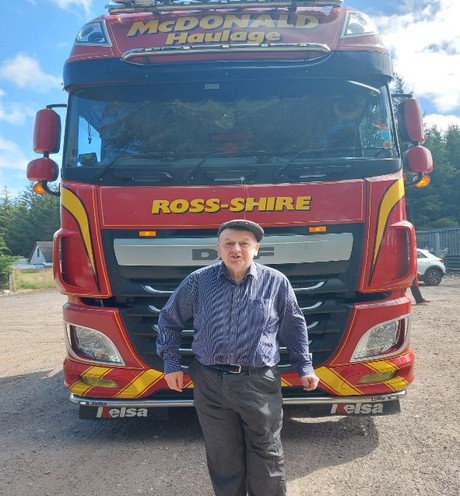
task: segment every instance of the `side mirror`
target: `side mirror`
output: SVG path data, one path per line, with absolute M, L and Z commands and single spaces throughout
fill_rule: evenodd
M 58 166 L 55 161 L 47 157 L 42 157 L 31 161 L 27 167 L 27 177 L 30 181 L 39 182 L 45 181 L 50 182 L 57 180 L 59 170 Z
M 404 152 L 403 157 L 404 168 L 409 171 L 416 174 L 428 174 L 433 171 L 433 161 L 431 151 L 425 147 L 419 145 L 411 147 Z
M 56 112 L 50 108 L 46 108 L 37 112 L 34 127 L 33 148 L 36 153 L 41 153 L 46 154 L 58 152 L 60 148 L 61 126 L 60 116 Z
M 423 143 L 424 139 L 424 131 L 423 116 L 419 102 L 413 98 L 409 98 L 400 103 L 398 110 L 398 124 L 400 137 L 403 142 L 412 143 L 417 145 Z

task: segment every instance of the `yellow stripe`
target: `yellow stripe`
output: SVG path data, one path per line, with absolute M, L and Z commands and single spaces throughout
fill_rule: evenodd
M 379 373 L 390 372 L 398 369 L 397 368 L 396 366 L 390 362 L 386 361 L 379 361 L 375 362 L 367 363 L 366 366 L 370 368 Z
M 160 380 L 163 376 L 163 374 L 156 370 L 150 369 L 140 374 L 129 384 L 114 397 L 121 398 L 133 398 L 138 396 L 144 392 L 148 388 Z
M 92 377 L 101 378 L 103 377 L 112 370 L 112 368 L 99 366 L 90 366 L 82 375 L 81 373 L 82 377 L 88 376 Z
M 64 208 L 69 211 L 78 223 L 89 260 L 94 274 L 96 275 L 96 268 L 92 244 L 89 220 L 87 213 L 80 199 L 70 190 L 66 188 L 63 188 L 61 196 L 61 201 Z
M 406 380 L 399 376 L 397 376 L 391 379 L 392 380 L 385 381 L 385 385 L 386 384 L 395 391 L 397 391 L 405 389 L 409 386 L 409 384 Z
M 291 385 L 291 383 L 290 383 L 282 377 L 281 378 L 281 386 L 284 387 L 290 387 Z
M 326 367 L 321 367 L 315 371 L 320 380 L 338 395 L 342 396 L 363 395 L 360 391 L 349 383 L 338 374 L 334 371 Z
M 394 207 L 401 199 L 405 195 L 403 179 L 399 179 L 390 186 L 382 199 L 379 211 L 377 228 L 376 237 L 374 245 L 373 266 L 375 266 L 385 230 L 389 215 Z
M 81 381 L 78 381 L 70 387 L 70 392 L 79 396 L 85 396 L 87 393 L 91 388 L 92 387 L 88 385 Z
M 92 366 L 85 370 L 85 372 L 80 376 L 83 377 L 87 376 L 92 377 L 101 378 L 109 372 L 110 372 L 111 368 L 94 366 Z M 75 394 L 82 396 L 85 396 L 93 387 L 82 381 L 78 381 L 70 387 L 70 391 Z
M 370 368 L 378 373 L 392 372 L 400 369 L 390 362 L 386 361 L 379 361 L 377 362 L 367 363 L 366 365 Z M 405 379 L 399 376 L 392 377 L 393 378 L 383 382 L 385 384 L 393 390 L 396 391 L 402 390 L 407 388 L 409 384 Z

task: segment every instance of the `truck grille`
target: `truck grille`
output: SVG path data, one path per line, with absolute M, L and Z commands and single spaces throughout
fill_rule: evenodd
M 329 359 L 337 349 L 347 328 L 353 304 L 355 300 L 358 273 L 355 269 L 359 262 L 359 244 L 355 241 L 362 238 L 361 226 L 348 226 L 345 231 L 336 230 L 331 236 L 343 252 L 350 249 L 350 235 L 352 240 L 353 251 L 331 261 L 316 261 L 312 263 L 285 263 L 279 260 L 277 264 L 264 263 L 271 265 L 285 274 L 292 284 L 307 324 L 314 366 L 318 367 Z M 144 258 L 144 266 L 128 251 L 128 264 L 120 264 L 115 252 L 116 239 L 132 239 L 133 233 L 116 231 L 106 231 L 102 234 L 110 281 L 114 296 L 108 304 L 118 306 L 127 333 L 138 356 L 150 367 L 159 370 L 163 369 L 162 360 L 156 355 L 156 339 L 158 331 L 158 318 L 161 310 L 174 290 L 187 275 L 198 267 L 185 264 L 166 264 L 163 259 L 156 265 L 148 265 L 149 260 Z M 192 359 L 193 322 L 187 322 L 186 328 L 182 333 L 182 340 L 180 350 L 182 363 L 186 368 Z M 281 347 L 280 369 L 287 371 L 291 371 L 287 351 Z M 299 240 L 299 232 L 291 233 L 295 236 L 294 240 Z M 177 237 L 184 239 L 184 232 L 178 232 Z M 174 240 L 174 233 L 168 233 L 168 239 Z M 123 244 L 123 249 L 129 249 L 129 242 Z M 205 237 L 210 238 L 209 233 L 203 233 Z
M 349 317 L 351 306 L 345 302 L 339 302 L 333 293 L 309 294 L 308 288 L 340 286 L 340 282 L 336 280 L 322 281 L 315 280 L 303 285 L 293 282 L 294 290 L 303 313 L 308 327 L 310 343 L 310 350 L 313 354 L 315 368 L 319 366 L 330 358 L 337 348 Z M 161 286 L 155 287 L 149 286 L 146 290 L 144 284 L 138 284 L 146 293 L 146 297 L 137 297 L 132 299 L 130 305 L 120 306 L 120 312 L 125 326 L 135 349 L 142 360 L 149 366 L 156 369 L 162 370 L 162 362 L 156 353 L 156 339 L 158 332 L 158 317 L 169 296 L 170 291 Z M 182 340 L 180 349 L 182 364 L 186 367 L 194 357 L 191 348 L 193 336 L 193 322 L 187 322 L 186 328 L 182 333 Z M 288 357 L 286 349 L 282 347 L 280 369 L 290 370 Z

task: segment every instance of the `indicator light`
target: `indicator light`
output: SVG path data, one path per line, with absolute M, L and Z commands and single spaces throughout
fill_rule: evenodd
M 312 227 L 309 227 L 308 229 L 309 233 L 323 233 L 327 232 L 327 227 L 325 226 L 316 226 Z
M 426 175 L 424 175 L 415 185 L 415 187 L 421 188 L 425 188 L 426 187 L 431 183 L 431 179 L 430 176 Z
M 45 195 L 46 193 L 46 191 L 40 181 L 32 186 L 34 187 L 32 188 L 35 193 L 39 195 Z

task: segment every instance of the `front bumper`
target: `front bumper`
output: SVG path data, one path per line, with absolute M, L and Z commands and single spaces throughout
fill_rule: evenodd
M 288 405 L 301 405 L 305 407 L 306 414 L 311 417 L 365 415 L 386 415 L 400 413 L 400 399 L 405 396 L 406 390 L 380 395 L 336 397 L 322 396 L 318 397 L 292 398 L 283 398 L 283 404 Z M 148 417 L 153 415 L 153 411 L 159 408 L 193 407 L 193 399 L 188 398 L 184 399 L 140 400 L 122 400 L 82 398 L 71 393 L 70 400 L 79 406 L 79 417 L 83 419 L 107 420 L 121 418 Z

